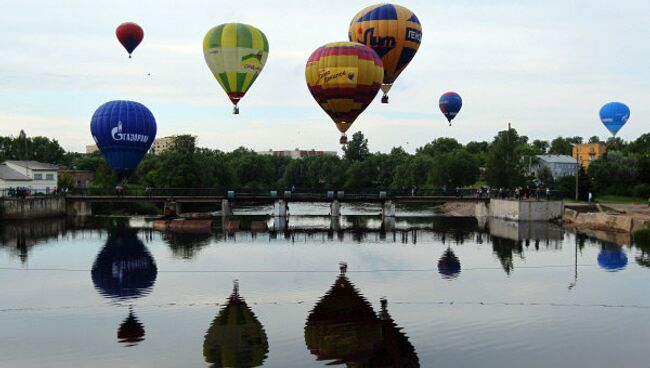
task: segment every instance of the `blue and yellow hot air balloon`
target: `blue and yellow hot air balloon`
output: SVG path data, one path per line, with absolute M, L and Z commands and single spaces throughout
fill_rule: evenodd
M 420 45 L 422 36 L 422 27 L 416 15 L 408 9 L 402 6 L 391 4 L 380 4 L 367 7 L 355 15 L 350 24 L 348 35 L 350 41 L 362 43 L 372 48 L 380 57 L 384 66 L 384 80 L 381 88 L 384 93 L 381 101 L 386 104 L 389 100 L 387 94 L 395 80 L 406 67 L 415 55 Z
M 244 96 L 261 72 L 266 62 L 269 51 L 269 44 L 265 35 L 258 29 L 250 25 L 238 23 L 228 23 L 219 25 L 209 30 L 204 38 L 203 47 L 205 60 L 211 71 L 234 105 L 233 114 L 239 114 L 238 103 Z

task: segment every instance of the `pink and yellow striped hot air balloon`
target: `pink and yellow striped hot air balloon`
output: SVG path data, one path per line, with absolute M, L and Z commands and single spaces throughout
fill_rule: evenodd
M 384 70 L 382 61 L 372 49 L 362 44 L 350 42 L 333 42 L 320 47 L 311 54 L 306 66 L 305 74 L 308 87 L 313 97 L 334 122 L 338 130 L 342 133 L 340 144 L 348 143 L 345 134 L 355 120 L 367 107 L 379 91 L 383 78 Z

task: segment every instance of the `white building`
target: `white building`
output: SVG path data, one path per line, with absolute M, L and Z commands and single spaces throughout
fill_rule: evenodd
M 284 157 L 288 157 L 294 159 L 299 159 L 309 157 L 331 156 L 335 156 L 337 155 L 336 151 L 318 151 L 313 149 L 309 150 L 301 150 L 297 148 L 294 150 L 274 150 L 270 149 L 267 151 L 257 151 L 256 153 L 260 155 L 267 155 Z
M 530 172 L 534 174 L 539 174 L 543 167 L 547 167 L 550 171 L 554 179 L 556 179 L 567 176 L 575 176 L 577 171 L 578 165 L 576 159 L 567 155 L 537 155 L 530 168 Z
M 4 190 L 9 188 L 24 187 L 29 188 L 32 193 L 48 193 L 58 186 L 58 166 L 50 164 L 33 161 L 6 161 L 0 165 L 0 189 Z

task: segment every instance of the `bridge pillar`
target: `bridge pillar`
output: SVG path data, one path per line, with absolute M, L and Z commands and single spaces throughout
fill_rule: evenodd
M 66 201 L 66 215 L 71 216 L 92 216 L 92 208 L 90 203 L 85 201 Z
M 274 203 L 273 216 L 280 217 L 284 217 L 288 216 L 288 204 L 289 203 L 284 200 L 280 199 L 281 200 L 276 200 Z
M 173 214 L 179 215 L 181 212 L 180 203 L 176 202 L 177 201 L 169 200 L 171 201 L 166 201 L 164 204 L 164 208 L 163 213 L 164 215 Z
M 231 202 L 227 199 L 223 199 L 221 202 L 221 208 L 222 216 L 226 217 L 227 216 L 232 216 L 233 214 L 230 203 Z
M 330 205 L 330 216 L 337 217 L 341 216 L 340 215 L 340 202 L 337 200 L 333 200 Z
M 385 216 L 382 220 L 382 227 L 381 229 L 384 233 L 389 232 L 393 232 L 395 229 L 396 221 L 394 216 Z
M 382 206 L 382 217 L 395 217 L 395 205 L 393 201 L 385 201 Z

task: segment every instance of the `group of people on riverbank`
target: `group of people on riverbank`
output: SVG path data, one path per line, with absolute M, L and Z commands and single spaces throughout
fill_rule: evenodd
M 505 199 L 512 198 L 518 200 L 524 200 L 535 199 L 539 201 L 543 197 L 547 200 L 551 200 L 551 190 L 547 187 L 543 189 L 540 187 L 533 188 L 525 187 L 518 187 L 513 190 L 508 188 L 492 188 L 488 186 L 484 186 L 475 189 L 476 198 L 482 199 L 483 198 Z M 472 193 L 473 188 L 469 189 L 458 187 L 456 187 L 455 194 L 456 198 L 463 198 L 467 192 Z

